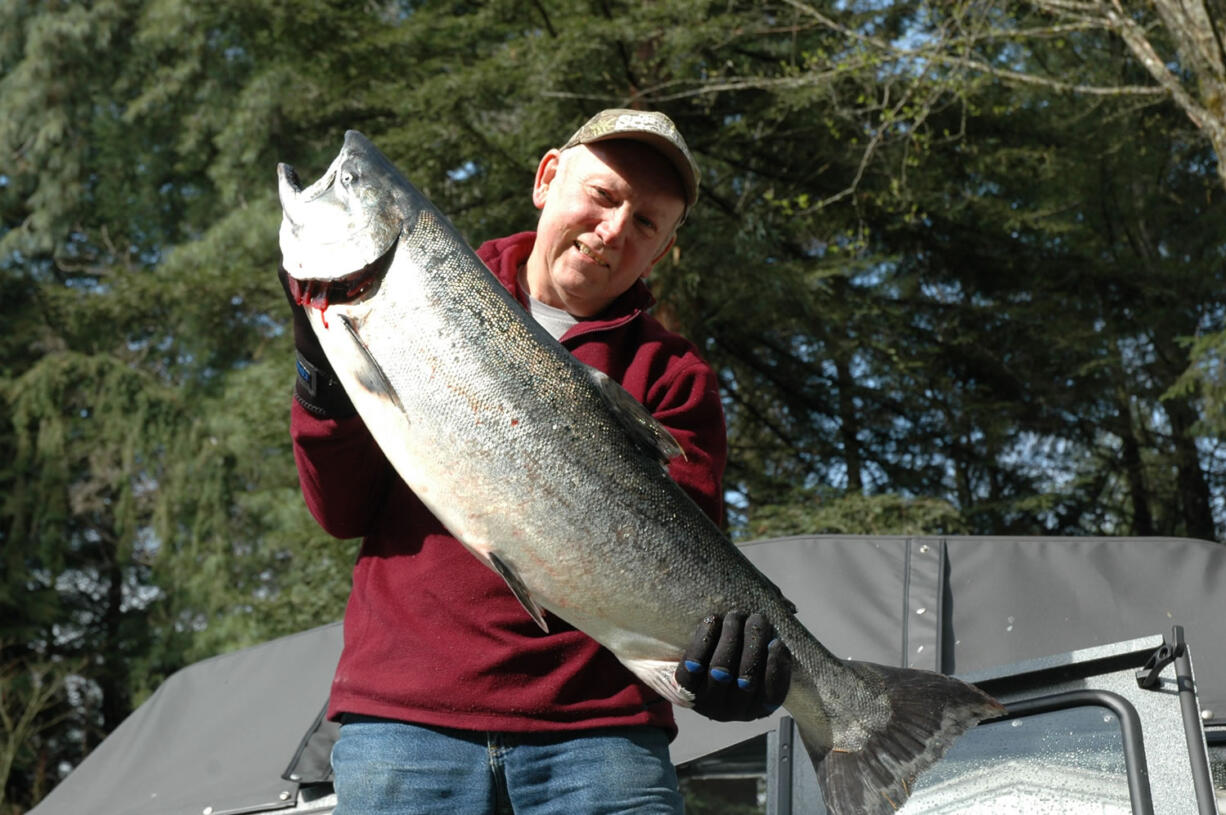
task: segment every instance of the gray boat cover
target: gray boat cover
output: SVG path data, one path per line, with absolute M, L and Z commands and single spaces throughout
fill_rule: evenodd
M 1197 540 L 1166 538 L 1117 538 L 804 536 L 751 542 L 741 548 L 796 603 L 801 620 L 834 652 L 844 657 L 965 674 L 1015 662 L 1184 628 L 1195 668 L 1201 704 L 1208 720 L 1226 725 L 1226 650 L 1221 647 L 1226 608 L 1226 546 Z M 337 729 L 320 717 L 341 645 L 340 624 L 332 624 L 188 666 L 171 677 L 35 808 L 32 815 L 56 815 L 85 812 L 97 815 L 223 815 L 295 808 L 299 785 L 330 781 L 328 753 Z M 681 732 L 671 749 L 674 761 L 682 765 L 773 729 L 778 716 L 752 723 L 715 723 L 687 711 L 677 711 Z

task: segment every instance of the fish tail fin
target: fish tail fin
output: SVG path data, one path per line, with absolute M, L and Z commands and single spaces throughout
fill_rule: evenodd
M 811 732 L 807 736 L 804 722 L 798 722 L 799 733 L 813 762 L 829 815 L 869 814 L 888 815 L 902 806 L 912 791 L 916 777 L 943 756 L 955 739 L 980 721 L 1002 715 L 1005 708 L 977 688 L 959 680 L 933 672 L 897 668 L 867 663 L 848 663 L 856 672 L 887 693 L 890 713 L 888 721 L 861 738 L 858 750 L 841 750 Z

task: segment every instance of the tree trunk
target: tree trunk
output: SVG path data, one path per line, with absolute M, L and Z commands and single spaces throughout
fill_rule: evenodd
M 1186 399 L 1176 398 L 1163 403 L 1171 425 L 1177 475 L 1177 486 L 1186 534 L 1191 537 L 1215 540 L 1215 526 L 1211 508 L 1210 496 L 1196 447 L 1196 439 L 1191 429 L 1197 418 L 1196 412 L 1188 403 Z
M 1145 483 L 1140 446 L 1135 434 L 1132 419 L 1131 410 L 1126 399 L 1121 397 L 1118 403 L 1118 433 L 1121 440 L 1121 459 L 1128 485 L 1128 489 L 1133 511 L 1131 526 L 1131 533 L 1136 536 L 1153 536 L 1155 532 L 1148 494 Z
M 841 353 L 836 361 L 840 423 L 840 433 L 847 472 L 847 493 L 858 494 L 863 491 L 862 470 L 862 461 L 858 438 L 860 424 L 853 398 L 853 378 L 848 364 Z

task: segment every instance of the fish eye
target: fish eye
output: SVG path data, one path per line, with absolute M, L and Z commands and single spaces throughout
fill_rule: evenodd
M 340 169 L 338 175 L 338 181 L 340 185 L 347 188 L 351 186 L 360 179 L 360 173 L 354 168 L 350 162 L 345 162 Z

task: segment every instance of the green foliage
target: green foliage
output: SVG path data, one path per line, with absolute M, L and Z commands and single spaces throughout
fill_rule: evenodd
M 80 668 L 66 663 L 43 662 L 20 654 L 21 646 L 17 646 L 18 655 L 14 656 L 14 650 L 0 645 L 0 652 L 7 655 L 0 665 L 0 814 L 19 813 L 23 810 L 15 803 L 6 802 L 7 783 L 16 765 L 40 765 L 46 757 L 39 749 L 42 734 L 58 725 L 69 713 L 63 702 L 65 686 L 71 672 Z M 26 796 L 36 801 L 46 793 L 53 782 L 45 772 L 37 772 L 29 780 Z
M 131 703 L 133 661 L 146 651 L 150 635 L 146 610 L 160 592 L 150 581 L 155 549 L 148 527 L 159 484 L 163 448 L 182 414 L 178 393 L 110 356 L 61 351 L 44 355 L 28 370 L 6 384 L 2 393 L 12 423 L 15 452 L 1 506 L 6 567 L 0 586 L 5 674 L 16 665 L 38 665 L 46 684 L 30 689 L 15 678 L 10 685 L 24 705 L 31 718 L 20 725 L 29 740 L 17 774 L 7 779 L 9 791 L 45 788 L 35 775 L 52 748 L 56 760 L 77 760 L 128 713 Z M 68 709 L 63 690 L 68 670 L 79 670 L 97 691 Z
M 890 494 L 870 496 L 824 490 L 787 497 L 786 501 L 751 508 L 741 537 L 746 540 L 809 534 L 924 535 L 948 535 L 965 534 L 970 530 L 956 507 L 944 500 L 933 498 L 919 498 L 909 499 Z
M 1162 397 L 1170 399 L 1183 399 L 1198 396 L 1204 403 L 1199 413 L 1201 425 L 1197 428 L 1198 432 L 1208 435 L 1220 436 L 1226 433 L 1226 332 L 1217 332 L 1187 340 L 1183 343 L 1188 349 L 1190 365 Z
M 686 812 L 692 815 L 757 815 L 763 811 L 763 807 L 758 804 L 758 780 L 750 778 L 722 779 L 697 778 L 685 777 L 680 780 L 680 789 L 684 797 Z
M 157 539 L 175 542 L 157 562 L 158 583 L 174 588 L 154 611 L 159 627 L 172 632 L 189 661 L 338 619 L 344 606 L 356 544 L 339 542 L 324 534 L 304 510 L 288 444 L 288 394 L 292 378 L 279 358 L 247 366 L 226 377 L 224 389 L 200 403 L 168 452 L 166 478 L 154 524 Z M 152 691 L 163 675 L 147 676 L 140 692 Z

